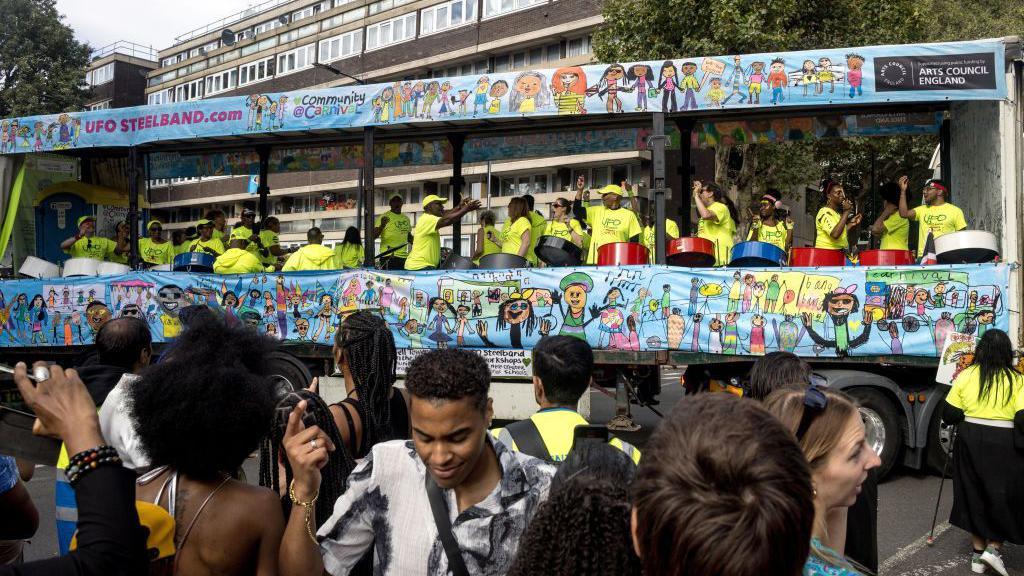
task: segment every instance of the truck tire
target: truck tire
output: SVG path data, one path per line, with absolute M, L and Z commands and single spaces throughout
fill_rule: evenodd
M 295 390 L 307 388 L 312 380 L 312 375 L 304 363 L 289 354 L 279 351 L 274 351 L 269 358 L 269 372 L 268 377 L 272 379 L 276 395 L 281 396 Z
M 947 478 L 951 477 L 954 455 L 951 451 L 952 445 L 952 436 L 954 427 L 944 424 L 941 419 L 942 407 L 937 407 L 932 415 L 931 421 L 929 426 L 926 451 L 926 467 L 935 474 L 940 476 L 945 472 Z M 947 457 L 949 461 L 947 468 Z
M 883 479 L 891 470 L 898 460 L 903 443 L 903 437 L 904 429 L 899 412 L 891 399 L 883 392 L 870 388 L 854 388 L 845 391 L 859 402 L 861 414 L 864 420 L 867 443 L 878 452 L 881 462 L 878 472 L 879 479 Z

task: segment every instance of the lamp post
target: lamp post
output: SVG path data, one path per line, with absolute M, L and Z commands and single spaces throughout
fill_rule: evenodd
M 337 75 L 343 76 L 352 80 L 360 85 L 364 85 L 367 83 L 364 80 L 348 74 L 342 71 L 335 67 L 324 63 L 317 62 L 312 65 L 316 68 L 323 69 Z

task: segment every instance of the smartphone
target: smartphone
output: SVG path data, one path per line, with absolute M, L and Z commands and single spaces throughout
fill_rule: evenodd
M 37 464 L 52 466 L 56 464 L 60 451 L 61 443 L 59 439 L 35 435 L 31 432 L 36 419 L 34 415 L 0 405 L 0 453 Z
M 585 442 L 593 442 L 608 443 L 611 439 L 611 434 L 607 427 L 603 425 L 579 425 L 575 427 L 573 437 L 573 448 Z

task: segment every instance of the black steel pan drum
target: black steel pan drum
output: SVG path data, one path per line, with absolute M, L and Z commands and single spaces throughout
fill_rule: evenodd
M 500 269 L 523 268 L 528 267 L 528 260 L 515 254 L 499 253 L 493 253 L 480 258 L 479 269 Z
M 188 252 L 177 255 L 174 259 L 173 264 L 173 271 L 196 272 L 202 272 L 209 273 L 213 272 L 213 268 L 215 257 L 209 254 L 202 252 Z
M 453 252 L 449 252 L 444 256 L 439 269 L 452 270 L 463 270 L 476 269 L 477 267 L 471 259 Z
M 582 249 L 570 240 L 550 235 L 540 236 L 536 247 L 535 252 L 540 260 L 549 266 L 555 267 L 576 266 L 580 265 L 582 261 Z

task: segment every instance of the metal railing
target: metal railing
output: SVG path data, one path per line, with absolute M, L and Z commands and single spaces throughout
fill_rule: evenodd
M 244 10 L 188 32 L 175 38 L 175 45 L 177 45 L 221 29 L 229 25 L 255 15 L 272 9 L 284 4 L 292 3 L 296 0 L 267 0 L 267 1 L 250 7 Z
M 123 54 L 128 56 L 156 62 L 158 59 L 157 50 L 150 46 L 145 46 L 132 42 L 124 40 L 120 40 L 93 51 L 90 59 L 95 60 L 116 53 Z

